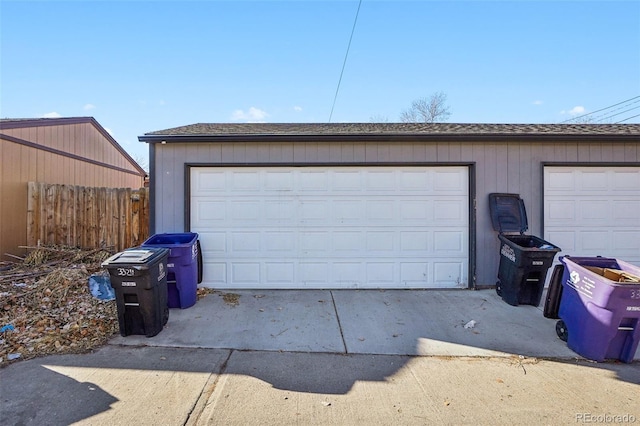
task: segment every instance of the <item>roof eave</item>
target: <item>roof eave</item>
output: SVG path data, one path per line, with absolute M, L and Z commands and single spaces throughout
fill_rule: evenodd
M 378 142 L 383 141 L 406 142 L 450 141 L 469 142 L 477 142 L 515 140 L 535 140 L 543 142 L 576 141 L 610 141 L 623 141 L 632 140 L 637 142 L 640 138 L 635 134 L 578 134 L 538 133 L 484 133 L 466 134 L 444 133 L 440 134 L 434 133 L 427 134 L 377 133 L 361 133 L 357 134 L 217 134 L 194 134 L 166 135 L 150 134 L 137 137 L 140 142 L 151 143 L 199 143 L 222 142 L 337 142 L 345 141 L 356 142 Z

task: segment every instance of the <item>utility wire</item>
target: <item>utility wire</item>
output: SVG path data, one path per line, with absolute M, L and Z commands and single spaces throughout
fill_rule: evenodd
M 606 110 L 611 108 L 628 102 L 632 100 L 634 100 L 640 98 L 640 96 L 636 96 L 634 97 L 626 100 L 615 104 L 595 111 L 575 117 L 569 119 L 561 122 L 560 124 L 575 120 L 584 117 L 594 114 L 598 112 Z
M 342 68 L 336 90 L 331 110 L 329 120 L 330 124 L 332 117 L 337 98 L 341 82 L 345 68 L 350 48 L 352 40 L 354 34 L 359 13 L 362 2 L 362 0 L 359 0 L 359 2 L 352 29 L 345 56 L 343 63 Z
M 640 117 L 640 114 L 634 116 L 632 116 L 625 119 L 617 122 L 613 124 L 617 124 L 622 123 L 631 119 L 638 117 Z
M 640 103 L 640 99 L 638 99 L 633 102 L 626 103 L 626 104 L 618 107 L 612 110 L 606 112 L 595 117 L 589 117 L 593 119 L 593 121 L 598 122 L 603 120 L 609 117 L 616 115 L 615 112 L 627 108 L 627 111 L 635 109 L 639 107 L 639 106 L 634 107 L 630 108 L 632 105 Z
M 637 109 L 640 108 L 640 106 L 635 106 L 637 107 L 630 108 L 615 114 L 613 114 L 603 117 L 598 120 L 594 121 L 597 123 L 616 116 L 632 111 Z

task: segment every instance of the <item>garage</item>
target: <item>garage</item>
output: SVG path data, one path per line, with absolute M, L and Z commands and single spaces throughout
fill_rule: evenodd
M 193 166 L 189 167 L 189 227 L 199 234 L 204 256 L 204 286 L 218 288 L 320 289 L 395 288 L 468 288 L 469 281 L 469 171 L 467 166 Z
M 138 140 L 149 144 L 150 172 L 150 232 L 198 232 L 201 236 L 204 269 L 202 286 L 219 289 L 241 289 L 464 288 L 481 289 L 495 286 L 500 258 L 499 241 L 491 224 L 488 201 L 491 193 L 518 193 L 525 202 L 528 215 L 528 233 L 545 238 L 562 248 L 560 255 L 606 255 L 640 262 L 638 204 L 640 157 L 640 124 L 594 124 L 364 123 L 197 123 L 147 133 Z
M 581 256 L 598 256 L 615 257 L 640 265 L 640 166 L 617 166 L 613 167 L 587 166 L 562 166 L 544 165 L 544 220 L 545 238 L 561 247 L 564 255 Z

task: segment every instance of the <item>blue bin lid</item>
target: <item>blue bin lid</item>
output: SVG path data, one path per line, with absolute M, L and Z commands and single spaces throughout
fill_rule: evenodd
M 142 243 L 142 247 L 153 246 L 157 246 L 170 248 L 176 246 L 189 246 L 195 244 L 198 237 L 198 233 L 189 232 L 184 233 L 166 233 L 154 234 Z
M 489 196 L 489 205 L 493 229 L 501 233 L 518 232 L 522 234 L 528 229 L 528 222 L 524 202 L 518 194 L 502 193 L 491 193 Z

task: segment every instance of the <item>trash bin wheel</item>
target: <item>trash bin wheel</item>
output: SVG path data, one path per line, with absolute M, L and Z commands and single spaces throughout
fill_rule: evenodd
M 198 272 L 197 280 L 197 284 L 198 284 L 202 283 L 203 277 L 203 258 L 202 251 L 200 243 L 200 239 L 196 240 L 197 250 L 197 274 Z
M 556 332 L 559 338 L 562 340 L 566 342 L 568 339 L 568 330 L 564 321 L 563 320 L 559 320 L 556 324 Z
M 501 283 L 502 282 L 498 281 L 496 283 L 496 287 L 495 289 L 498 296 L 502 296 Z
M 164 307 L 163 318 L 163 322 L 162 320 L 163 326 L 167 324 L 169 317 L 169 307 L 167 306 Z

